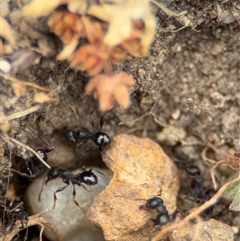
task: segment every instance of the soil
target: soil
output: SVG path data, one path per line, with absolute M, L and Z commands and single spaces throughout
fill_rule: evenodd
M 204 163 L 202 152 L 209 142 L 225 153 L 240 152 L 239 130 L 240 104 L 240 6 L 237 0 L 213 1 L 162 1 L 170 9 L 177 12 L 187 10 L 186 16 L 189 21 L 187 26 L 186 19 L 179 17 L 170 17 L 153 4 L 152 9 L 157 21 L 157 31 L 147 57 L 143 58 L 136 58 L 130 57 L 114 67 L 115 71 L 123 71 L 133 76 L 136 82 L 135 86 L 131 91 L 131 107 L 125 110 L 116 107 L 104 116 L 103 130 L 111 137 L 119 133 L 129 133 L 139 136 L 147 137 L 159 143 L 173 160 L 179 159 L 198 165 L 204 178 L 204 189 L 212 189 L 212 184 L 210 176 L 210 166 Z M 59 144 L 55 144 L 54 139 L 64 138 L 66 131 L 83 126 L 90 130 L 100 130 L 99 121 L 102 114 L 98 111 L 98 101 L 85 93 L 85 87 L 89 79 L 87 73 L 71 69 L 67 61 L 57 62 L 54 58 L 61 48 L 61 42 L 54 35 L 50 34 L 46 26 L 47 17 L 43 17 L 38 20 L 26 20 L 27 26 L 14 20 L 14 14 L 25 5 L 27 1 L 8 1 L 8 9 L 2 15 L 8 22 L 17 39 L 13 49 L 6 37 L 2 36 L 2 42 L 5 47 L 4 57 L 9 55 L 21 48 L 36 51 L 37 56 L 33 62 L 29 61 L 28 67 L 13 74 L 17 79 L 30 82 L 54 91 L 50 99 L 36 105 L 40 105 L 36 111 L 10 120 L 6 126 L 1 126 L 1 146 L 11 154 L 1 159 L 1 165 L 3 169 L 12 161 L 14 156 L 21 156 L 27 149 L 9 141 L 5 134 L 33 148 L 39 147 L 46 148 L 45 142 L 31 131 L 32 130 L 49 142 L 55 150 Z M 32 87 L 12 82 L 4 74 L 1 78 L 1 116 L 8 116 L 30 108 L 38 91 Z M 78 150 L 68 145 L 63 139 L 69 154 L 59 156 L 59 162 L 69 168 L 73 169 L 91 159 L 96 158 L 95 165 L 103 165 L 99 159 L 98 150 L 92 146 L 90 152 L 85 151 L 86 145 Z M 224 200 L 217 206 L 215 211 L 204 218 L 212 217 L 233 227 L 238 227 L 235 237 L 236 241 L 240 239 L 239 221 L 237 212 L 229 211 L 229 201 Z M 217 172 L 217 177 L 223 184 L 233 171 L 228 168 L 221 166 Z M 169 136 L 173 127 L 185 134 L 172 141 Z M 188 194 L 187 184 L 183 184 L 179 196 L 179 206 L 183 205 L 180 197 Z M 206 151 L 208 157 L 215 160 L 220 160 L 220 156 L 215 154 L 210 148 Z M 2 178 L 1 188 L 4 195 L 7 191 L 8 183 L 7 178 Z M 13 197 L 20 195 L 22 188 L 15 184 Z M 182 184 L 190 178 L 183 174 L 181 178 Z M 184 173 L 183 167 L 179 163 L 180 173 Z M 55 157 L 50 157 L 50 164 L 54 163 Z M 169 129 L 168 135 L 163 133 L 164 129 Z M 189 209 L 188 205 L 181 208 Z M 91 120 L 95 123 L 92 127 Z M 27 62 L 26 58 L 22 61 Z

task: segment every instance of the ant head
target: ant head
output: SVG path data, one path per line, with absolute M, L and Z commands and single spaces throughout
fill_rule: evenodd
M 146 203 L 146 207 L 151 209 L 155 209 L 163 205 L 164 202 L 163 201 L 160 197 L 155 197 L 148 199 Z
M 96 175 L 92 172 L 92 169 L 88 170 L 85 170 L 82 172 L 76 175 L 76 178 L 78 181 L 87 185 L 96 185 L 98 183 L 98 179 Z
M 201 174 L 200 169 L 196 166 L 188 164 L 187 165 L 186 170 L 187 174 L 193 177 L 198 176 Z
M 97 132 L 93 135 L 92 139 L 93 138 L 94 143 L 102 149 L 109 147 L 111 143 L 111 139 L 110 138 L 106 133 L 102 132 Z
M 46 161 L 48 160 L 48 157 L 45 151 L 41 149 L 37 149 L 36 151 L 43 160 Z

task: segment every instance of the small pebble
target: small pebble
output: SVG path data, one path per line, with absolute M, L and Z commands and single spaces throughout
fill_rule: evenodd
M 174 241 L 184 241 L 188 240 L 201 241 L 234 241 L 234 233 L 232 229 L 229 225 L 219 222 L 213 219 L 211 219 L 208 221 L 201 222 L 195 223 L 190 223 L 190 222 L 184 225 L 184 228 L 180 228 L 179 230 L 175 230 L 173 231 L 170 239 Z
M 182 140 L 184 140 L 186 136 L 187 135 L 185 130 L 182 128 L 173 126 L 169 126 L 164 128 L 162 128 L 164 129 L 160 132 L 156 134 L 156 139 L 165 144 L 173 146 L 175 145 Z

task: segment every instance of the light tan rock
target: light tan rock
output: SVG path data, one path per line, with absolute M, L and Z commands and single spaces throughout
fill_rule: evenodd
M 87 216 L 90 221 L 103 229 L 104 235 L 106 240 L 117 241 L 142 241 L 149 240 L 150 235 L 153 230 L 153 223 L 150 219 L 156 217 L 155 211 L 145 210 L 140 207 L 145 204 L 146 200 L 156 195 L 160 194 L 170 214 L 176 209 L 176 198 L 179 187 L 177 169 L 174 164 L 170 159 L 163 151 L 160 146 L 149 139 L 145 138 L 140 138 L 130 135 L 122 134 L 117 136 L 113 139 L 111 147 L 103 156 L 104 161 L 109 168 L 114 172 L 113 178 L 104 191 L 97 196 L 88 212 Z

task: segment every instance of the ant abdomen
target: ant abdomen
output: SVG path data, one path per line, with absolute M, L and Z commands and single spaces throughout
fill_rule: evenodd
M 159 213 L 156 218 L 156 219 L 153 220 L 155 225 L 165 225 L 169 223 L 170 221 L 170 217 L 168 213 Z

